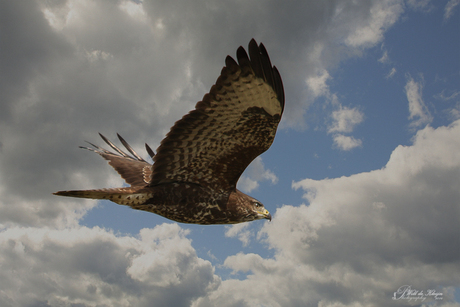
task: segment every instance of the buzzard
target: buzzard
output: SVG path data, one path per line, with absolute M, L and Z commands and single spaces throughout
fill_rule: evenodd
M 94 148 L 82 147 L 100 154 L 117 171 L 130 187 L 86 190 L 60 191 L 54 195 L 85 198 L 105 199 L 140 210 L 149 211 L 178 222 L 201 224 L 231 224 L 262 219 L 271 219 L 271 215 L 260 202 L 236 189 L 238 179 L 249 164 L 258 156 L 271 146 L 284 109 L 284 90 L 280 75 L 276 67 L 272 66 L 267 52 L 263 44 L 258 45 L 253 38 L 248 45 L 249 56 L 241 45 L 237 50 L 237 62 L 228 55 L 225 64 L 216 82 L 195 108 L 176 122 L 159 146 L 156 155 L 146 143 L 146 150 L 154 161 L 152 165 L 139 156 L 125 140 L 118 135 L 119 139 L 130 155 L 124 152 L 101 134 L 102 139 L 116 152 L 112 152 L 90 143 Z

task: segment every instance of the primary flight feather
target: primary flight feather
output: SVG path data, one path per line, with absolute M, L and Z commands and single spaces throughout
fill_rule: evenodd
M 284 109 L 284 90 L 280 75 L 276 67 L 272 66 L 267 52 L 263 44 L 258 45 L 253 38 L 249 44 L 248 55 L 243 47 L 237 49 L 237 62 L 228 55 L 223 68 L 215 84 L 191 112 L 175 123 L 158 148 L 156 155 L 146 143 L 146 150 L 154 161 L 152 165 L 139 156 L 123 138 L 118 135 L 119 140 L 130 154 L 124 152 L 101 134 L 101 138 L 116 152 L 112 152 L 90 143 L 94 148 L 83 147 L 102 155 L 131 187 L 105 189 L 62 191 L 54 193 L 55 195 L 98 199 L 108 199 L 116 203 L 155 213 L 177 222 L 201 224 L 230 224 L 262 219 L 271 219 L 271 215 L 260 202 L 236 189 L 237 182 L 242 173 L 253 160 L 271 146 Z

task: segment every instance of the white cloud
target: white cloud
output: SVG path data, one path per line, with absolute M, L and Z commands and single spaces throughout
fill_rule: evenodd
M 356 125 L 361 123 L 363 121 L 364 117 L 363 113 L 356 108 L 350 108 L 339 105 L 339 109 L 332 112 L 332 122 L 328 128 L 328 132 L 333 134 L 334 145 L 339 149 L 347 151 L 362 145 L 362 141 L 351 136 L 344 135 L 343 133 L 351 133 Z
M 345 41 L 348 45 L 355 47 L 365 47 L 372 46 L 381 41 L 383 37 L 383 33 L 391 26 L 393 25 L 403 11 L 403 7 L 400 1 L 383 1 L 377 3 L 369 9 L 367 18 L 361 19 L 353 25 L 357 26 L 354 31 L 349 34 Z
M 259 185 L 258 181 L 250 178 L 250 177 L 243 175 L 242 175 L 239 180 L 237 184 L 237 188 L 242 191 L 246 193 L 250 193 L 251 191 L 256 190 L 259 186 Z
M 315 76 L 308 78 L 306 82 L 309 89 L 315 98 L 322 96 L 326 98 L 328 102 L 338 108 L 331 113 L 332 122 L 328 127 L 328 132 L 333 134 L 334 145 L 339 149 L 347 151 L 362 145 L 362 141 L 351 136 L 342 135 L 345 133 L 351 133 L 356 125 L 361 123 L 364 118 L 364 114 L 356 107 L 353 108 L 343 107 L 339 101 L 336 94 L 331 93 L 327 81 L 332 78 L 326 70 L 323 70 Z
M 406 95 L 409 103 L 409 119 L 412 120 L 411 125 L 413 127 L 419 127 L 431 123 L 432 117 L 426 105 L 423 100 L 422 96 L 422 92 L 423 86 L 421 82 L 417 82 L 410 76 L 405 86 Z
M 336 134 L 333 136 L 334 144 L 340 149 L 346 151 L 350 150 L 356 147 L 358 147 L 362 145 L 362 141 L 353 137 L 340 134 Z
M 454 13 L 455 8 L 460 4 L 460 0 L 449 0 L 445 7 L 444 18 L 445 21 L 449 19 Z
M 340 106 L 339 109 L 332 112 L 332 118 L 333 122 L 328 129 L 328 133 L 343 132 L 347 133 L 352 132 L 355 126 L 363 121 L 364 117 L 363 113 L 356 108 L 351 108 Z
M 329 88 L 326 82 L 331 78 L 327 70 L 322 70 L 322 71 L 318 73 L 314 76 L 309 77 L 306 81 L 306 83 L 309 89 L 313 94 L 314 97 L 325 96 L 329 95 Z
M 121 1 L 119 5 L 120 9 L 124 10 L 125 11 L 133 18 L 138 21 L 143 22 L 147 22 L 146 17 L 147 19 L 147 16 L 143 6 L 142 2 L 137 3 L 133 1 L 127 0 L 123 0 L 125 1 Z
M 220 282 L 210 262 L 197 257 L 190 240 L 185 237 L 187 233 L 176 224 L 163 224 L 151 229 L 142 229 L 138 238 L 123 236 L 119 237 L 104 229 L 80 227 L 71 229 L 57 230 L 42 228 L 15 227 L 0 232 L 0 265 L 0 305 L 5 306 L 69 306 L 73 305 L 90 306 L 151 306 L 155 305 L 172 306 L 189 306 L 193 300 L 218 286 Z
M 244 192 L 248 193 L 258 188 L 260 181 L 270 181 L 272 185 L 278 183 L 278 177 L 270 170 L 265 168 L 264 164 L 261 157 L 259 156 L 251 163 L 247 169 L 243 174 L 238 182 L 238 189 Z
M 456 306 L 453 295 L 454 285 L 459 285 L 460 279 L 457 273 L 460 269 L 459 221 L 460 195 L 460 120 L 447 127 L 432 128 L 427 127 L 417 133 L 412 146 L 399 146 L 393 152 L 386 166 L 381 169 L 340 178 L 317 180 L 306 179 L 293 183 L 293 188 L 304 190 L 308 206 L 284 206 L 278 209 L 272 222 L 265 224 L 262 230 L 267 242 L 275 251 L 274 257 L 267 259 L 255 254 L 239 253 L 227 258 L 224 264 L 236 272 L 246 272 L 250 274 L 246 280 L 226 280 L 211 294 L 198 300 L 194 306 L 232 306 L 236 304 L 242 306 L 268 305 L 273 306 L 370 306 L 400 306 L 401 302 L 392 300 L 393 295 L 401 285 L 412 285 L 413 289 L 425 290 L 434 288 L 445 296 L 437 305 Z
M 242 224 L 237 224 L 229 226 L 226 226 L 227 231 L 225 232 L 225 236 L 228 237 L 236 237 L 242 242 L 243 246 L 248 246 L 248 245 L 250 241 L 253 236 L 253 233 L 248 229 L 249 227 L 249 223 L 240 223 Z

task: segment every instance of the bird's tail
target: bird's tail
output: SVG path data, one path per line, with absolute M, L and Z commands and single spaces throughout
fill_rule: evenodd
M 130 206 L 144 203 L 147 199 L 152 198 L 153 194 L 148 192 L 141 189 L 133 187 L 128 187 L 124 188 L 115 188 L 101 189 L 85 190 L 81 190 L 59 191 L 52 194 L 56 195 L 61 196 L 81 198 L 100 199 L 106 199 L 122 205 L 126 205 Z

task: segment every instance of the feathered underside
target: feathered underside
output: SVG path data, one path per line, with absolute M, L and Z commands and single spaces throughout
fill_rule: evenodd
M 261 43 L 259 47 L 254 39 L 249 44 L 249 58 L 243 47 L 238 48 L 237 55 L 238 65 L 232 57 L 227 56 L 226 64 L 215 84 L 197 105 L 195 109 L 176 122 L 160 145 L 154 158 L 151 186 L 162 183 L 178 181 L 183 182 L 191 182 L 222 190 L 234 189 L 241 174 L 252 161 L 271 146 L 284 108 L 284 93 L 281 78 L 276 67 L 272 67 L 267 52 Z

